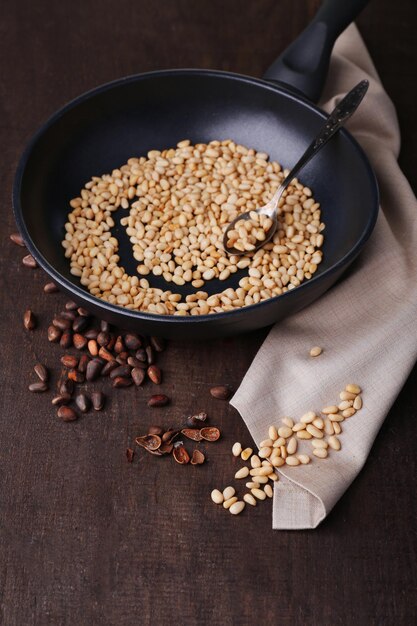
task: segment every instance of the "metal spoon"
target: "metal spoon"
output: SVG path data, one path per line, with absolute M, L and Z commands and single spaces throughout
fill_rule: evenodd
M 283 181 L 270 201 L 265 205 L 256 209 L 256 213 L 268 216 L 273 221 L 272 225 L 266 233 L 265 239 L 254 244 L 255 248 L 251 251 L 239 250 L 231 246 L 227 246 L 230 231 L 233 230 L 237 221 L 250 219 L 250 212 L 246 212 L 235 218 L 227 228 L 224 234 L 223 245 L 226 252 L 231 255 L 238 255 L 251 254 L 264 245 L 272 238 L 276 230 L 278 221 L 277 219 L 278 203 L 283 193 L 287 187 L 300 171 L 326 144 L 336 132 L 340 129 L 356 110 L 363 98 L 369 86 L 369 80 L 362 80 L 344 97 L 329 115 L 326 122 L 322 127 L 317 135 L 301 157 Z

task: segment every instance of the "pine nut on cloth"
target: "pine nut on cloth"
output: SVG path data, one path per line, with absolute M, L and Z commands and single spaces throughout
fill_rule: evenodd
M 311 463 L 294 467 L 286 465 L 276 468 L 281 478 L 274 484 L 273 529 L 305 529 L 317 527 L 328 514 L 364 465 L 375 437 L 414 364 L 417 354 L 417 201 L 397 163 L 400 144 L 399 128 L 394 107 L 384 90 L 364 44 L 355 25 L 351 25 L 337 40 L 332 56 L 329 75 L 320 106 L 328 111 L 360 79 L 369 78 L 370 86 L 367 96 L 347 126 L 365 150 L 377 175 L 381 197 L 381 208 L 375 229 L 366 247 L 345 278 L 310 307 L 273 327 L 230 403 L 241 413 L 257 445 L 266 438 L 270 424 L 281 425 L 281 417 L 290 415 L 297 423 L 304 413 L 313 410 L 319 415 L 323 407 L 340 404 L 339 393 L 350 383 L 361 385 L 363 408 L 343 422 L 343 432 L 337 436 L 341 444 L 340 451 L 329 448 L 328 458 L 318 458 L 312 454 L 311 440 L 299 441 L 298 452 L 310 454 Z M 313 358 L 309 352 L 312 346 L 322 346 L 323 353 Z

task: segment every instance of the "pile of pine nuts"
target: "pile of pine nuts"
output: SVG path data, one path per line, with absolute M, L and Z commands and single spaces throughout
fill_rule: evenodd
M 80 196 L 71 200 L 63 244 L 66 258 L 70 259 L 71 271 L 92 294 L 110 303 L 132 309 L 164 315 L 199 315 L 226 311 L 250 305 L 282 294 L 312 277 L 321 261 L 323 240 L 320 205 L 315 201 L 310 190 L 295 179 L 285 192 L 279 203 L 278 228 L 272 240 L 252 255 L 228 256 L 223 249 L 223 234 L 228 225 L 240 214 L 257 208 L 268 202 L 288 172 L 277 163 L 268 160 L 268 155 L 245 147 L 230 140 L 191 145 L 189 139 L 178 143 L 176 148 L 150 151 L 146 157 L 132 158 L 122 167 L 102 176 L 94 176 L 81 191 Z M 120 263 L 119 242 L 111 233 L 115 224 L 112 214 L 120 208 L 128 213 L 120 220 L 130 239 L 139 275 L 128 275 Z M 240 269 L 247 269 L 248 275 L 241 277 L 238 288 L 228 288 L 210 296 L 202 288 L 206 282 L 215 279 L 224 281 Z M 174 289 L 164 290 L 151 286 L 151 276 L 161 276 Z M 191 283 L 196 292 L 183 298 L 174 287 Z
M 250 478 L 245 487 L 250 490 L 243 495 L 243 500 L 239 500 L 235 493 L 235 488 L 228 486 L 223 492 L 215 488 L 211 493 L 211 499 L 217 504 L 221 504 L 233 514 L 240 514 L 244 509 L 246 503 L 256 506 L 257 500 L 265 500 L 267 496 L 272 498 L 273 492 L 269 480 L 276 481 L 280 479 L 274 470 L 285 465 L 292 467 L 310 464 L 311 457 L 306 450 L 299 452 L 298 448 L 301 440 L 305 441 L 304 446 L 311 444 L 311 453 L 320 460 L 328 457 L 330 449 L 338 452 L 341 448 L 341 443 L 338 437 L 342 432 L 342 422 L 352 416 L 363 407 L 361 389 L 358 385 L 350 383 L 339 393 L 339 404 L 326 406 L 321 411 L 321 416 L 313 411 L 306 412 L 296 424 L 293 419 L 289 417 L 282 418 L 282 424 L 279 428 L 272 424 L 268 430 L 268 438 L 260 442 L 258 453 L 254 454 L 251 448 L 242 449 L 241 443 L 237 442 L 232 447 L 232 456 L 239 457 L 244 461 L 250 460 L 250 466 L 244 465 L 235 474 L 235 479 Z

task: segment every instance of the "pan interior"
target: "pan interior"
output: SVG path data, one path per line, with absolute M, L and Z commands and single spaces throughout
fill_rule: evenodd
M 323 122 L 319 114 L 307 105 L 284 92 L 267 87 L 262 82 L 214 72 L 179 71 L 134 77 L 91 92 L 57 114 L 36 139 L 23 170 L 20 200 L 24 222 L 35 246 L 47 262 L 72 283 L 79 286 L 78 279 L 72 276 L 61 245 L 70 199 L 78 195 L 82 187 L 94 175 L 100 176 L 124 164 L 130 157 L 146 155 L 148 150 L 174 147 L 178 141 L 187 138 L 193 143 L 229 139 L 267 153 L 284 167 L 292 167 Z M 374 192 L 368 170 L 356 147 L 345 134 L 339 133 L 304 170 L 300 176 L 302 182 L 312 188 L 315 197 L 321 204 L 325 230 L 324 259 L 315 276 L 334 265 L 352 250 L 368 227 L 373 208 Z M 137 264 L 133 259 L 130 242 L 122 227 L 116 226 L 115 233 L 120 243 L 121 264 L 133 275 Z M 211 281 L 203 287 L 211 294 L 236 285 L 246 271 L 242 270 L 225 281 Z M 172 285 L 157 277 L 150 279 L 152 286 L 172 289 Z M 185 294 L 195 291 L 191 285 L 174 289 Z

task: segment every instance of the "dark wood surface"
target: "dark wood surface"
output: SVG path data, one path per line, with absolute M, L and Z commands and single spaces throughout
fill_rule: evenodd
M 229 449 L 235 439 L 250 444 L 249 433 L 235 410 L 209 396 L 210 385 L 227 382 L 236 389 L 267 331 L 201 345 L 172 341 L 159 360 L 165 374 L 161 390 L 174 398 L 170 408 L 147 409 L 150 383 L 138 390 L 115 390 L 105 411 L 66 425 L 56 418 L 50 404 L 51 395 L 32 395 L 26 390 L 34 362 L 39 359 L 57 370 L 60 348 L 45 341 L 47 322 L 66 300 L 59 294 L 46 296 L 42 290 L 46 277 L 21 265 L 23 250 L 10 243 L 7 236 L 15 230 L 10 203 L 12 179 L 19 155 L 31 134 L 53 111 L 83 91 L 123 75 L 172 66 L 212 67 L 260 76 L 274 57 L 301 31 L 318 6 L 318 0 L 193 1 L 185 0 L 98 2 L 6 0 L 0 6 L 1 112 L 1 203 L 0 338 L 2 371 L 0 379 L 0 623 L 5 626 L 170 624 L 201 625 L 412 625 L 417 619 L 416 463 L 417 369 L 411 374 L 382 428 L 363 471 L 317 531 L 272 532 L 270 500 L 236 519 L 213 505 L 208 497 L 213 486 L 229 484 L 233 466 Z M 384 83 L 397 108 L 403 135 L 401 165 L 415 189 L 417 181 L 415 165 L 417 155 L 415 1 L 374 0 L 359 19 L 359 25 Z M 125 461 L 125 448 L 153 422 L 176 424 L 183 413 L 206 409 L 223 432 L 223 440 L 208 449 L 210 462 L 200 468 L 182 467 L 169 460 L 139 455 L 131 466 Z M 40 329 L 28 334 L 22 327 L 22 314 L 29 305 L 39 317 Z

